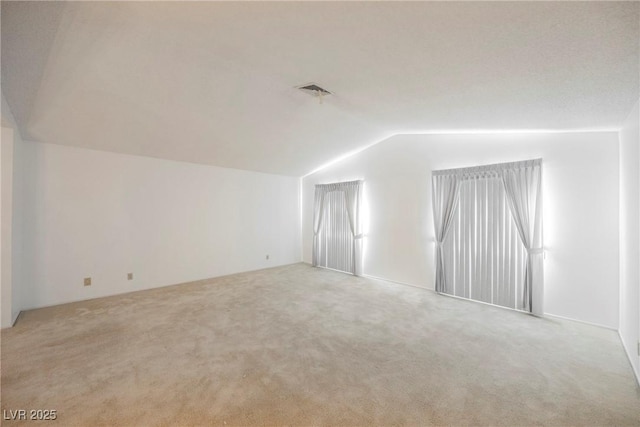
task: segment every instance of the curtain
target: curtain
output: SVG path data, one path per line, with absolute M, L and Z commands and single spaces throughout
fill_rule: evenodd
M 471 179 L 463 179 L 460 184 L 458 205 L 450 229 L 443 245 L 446 284 L 447 288 L 445 293 L 464 298 L 480 301 L 513 309 L 522 309 L 521 300 L 523 289 L 523 275 L 526 256 L 526 250 L 521 241 L 507 202 L 501 177 L 497 174 L 484 174 Z
M 443 174 L 435 172 L 432 179 L 432 193 L 434 224 L 436 241 L 437 246 L 436 253 L 436 272 L 435 289 L 439 292 L 446 292 L 447 287 L 446 284 L 443 245 L 445 239 L 450 228 L 454 213 L 458 203 L 460 179 L 455 174 Z
M 344 184 L 344 194 L 346 205 L 346 209 L 349 221 L 350 228 L 354 242 L 352 246 L 352 255 L 353 263 L 351 272 L 358 276 L 362 274 L 362 242 L 361 217 L 360 212 L 361 206 L 362 188 L 361 181 L 355 181 Z
M 541 159 L 521 163 L 510 168 L 502 168 L 501 175 L 509 207 L 521 240 L 527 252 L 524 276 L 523 307 L 534 314 L 542 314 L 543 267 L 541 197 Z
M 324 200 L 325 191 L 319 191 L 317 187 L 316 188 L 314 196 L 314 206 L 313 229 L 312 266 L 318 266 L 319 261 L 320 247 L 319 233 L 322 225 Z
M 313 265 L 347 272 L 357 275 L 362 274 L 362 237 L 360 213 L 361 209 L 362 187 L 362 180 L 337 183 L 316 185 L 314 200 L 314 234 L 312 260 Z
M 434 229 L 437 242 L 436 261 L 436 291 L 542 315 L 543 271 L 542 244 L 541 159 L 438 171 L 432 173 L 434 221 Z

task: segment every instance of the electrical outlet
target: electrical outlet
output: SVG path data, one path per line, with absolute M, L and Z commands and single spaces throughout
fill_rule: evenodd
M 266 258 L 266 260 L 269 260 L 270 257 L 267 253 Z
M 127 276 L 127 280 L 133 280 L 133 273 L 128 273 Z
M 88 278 L 84 278 L 84 286 L 91 286 L 91 277 L 86 277 Z

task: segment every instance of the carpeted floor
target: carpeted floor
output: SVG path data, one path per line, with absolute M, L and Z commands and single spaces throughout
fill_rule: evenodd
M 337 426 L 396 425 L 640 425 L 640 393 L 615 331 L 554 319 L 546 319 L 438 295 L 432 292 L 343 274 L 298 264 L 199 282 L 25 312 L 14 328 L 2 331 L 2 406 L 4 419 L 15 409 L 56 409 L 58 420 L 38 425 L 127 426 L 164 425 L 333 425 Z M 4 421 L 3 425 L 27 425 L 23 422 Z

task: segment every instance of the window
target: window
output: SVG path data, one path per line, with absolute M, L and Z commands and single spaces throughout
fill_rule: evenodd
M 337 270 L 357 275 L 361 274 L 362 253 L 360 212 L 362 181 L 352 181 L 339 183 L 316 185 L 315 191 L 314 212 L 313 265 Z
M 436 264 L 436 290 L 439 292 L 521 310 L 542 314 L 542 300 L 543 270 L 542 266 L 541 159 L 527 161 L 439 171 L 434 171 L 432 176 L 434 219 L 437 243 Z

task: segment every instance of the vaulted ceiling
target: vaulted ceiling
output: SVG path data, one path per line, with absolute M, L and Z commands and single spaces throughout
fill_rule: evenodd
M 449 130 L 498 129 L 610 129 L 619 127 L 639 97 L 640 2 L 8 2 L 2 1 L 2 89 L 24 139 L 280 174 L 299 176 L 340 155 L 397 133 Z M 322 102 L 294 87 L 312 81 L 334 93 Z

